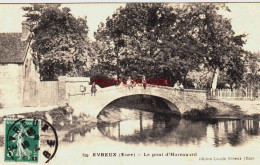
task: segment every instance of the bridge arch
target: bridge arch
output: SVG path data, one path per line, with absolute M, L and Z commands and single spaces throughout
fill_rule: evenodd
M 132 95 L 128 95 L 120 97 L 112 101 L 106 105 L 104 107 L 100 112 L 98 115 L 99 116 L 102 111 L 113 106 L 114 105 L 118 106 L 120 108 L 121 105 L 124 105 L 121 107 L 125 108 L 142 110 L 143 111 L 159 113 L 170 115 L 180 116 L 182 114 L 181 113 L 177 106 L 167 99 L 159 96 L 154 95 L 142 94 L 130 94 Z M 148 104 L 150 103 L 146 101 L 149 101 L 149 99 L 152 106 L 150 107 L 145 107 L 141 106 L 140 108 L 140 105 L 145 103 Z M 131 102 L 135 104 L 133 104 L 131 106 Z

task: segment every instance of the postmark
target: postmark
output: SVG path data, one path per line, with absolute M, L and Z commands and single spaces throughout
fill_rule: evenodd
M 58 145 L 58 137 L 55 128 L 47 121 L 43 119 L 39 119 L 34 117 L 33 119 L 5 119 L 5 161 L 28 162 L 33 162 L 37 163 L 41 158 L 41 162 L 48 163 L 55 155 L 57 151 Z
M 57 133 L 54 127 L 47 121 L 43 119 L 41 119 L 41 148 L 39 148 L 40 152 L 41 152 L 40 155 L 41 156 L 43 157 L 45 163 L 47 163 L 52 159 L 53 159 L 57 151 L 58 147 L 58 138 Z

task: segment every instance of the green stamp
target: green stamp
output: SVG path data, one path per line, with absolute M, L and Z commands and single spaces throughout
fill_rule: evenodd
M 40 124 L 40 120 L 36 119 L 6 119 L 5 122 L 5 161 L 34 162 L 38 162 L 39 154 L 39 142 Z

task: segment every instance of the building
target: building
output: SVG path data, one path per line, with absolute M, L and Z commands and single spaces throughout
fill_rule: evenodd
M 30 34 L 29 27 L 26 22 L 22 22 L 22 33 L 0 33 L 0 107 L 18 107 L 23 106 L 23 92 L 24 88 L 23 87 L 24 81 L 32 81 L 39 80 L 39 75 L 37 71 L 33 62 L 32 53 L 30 46 L 30 42 L 29 36 Z

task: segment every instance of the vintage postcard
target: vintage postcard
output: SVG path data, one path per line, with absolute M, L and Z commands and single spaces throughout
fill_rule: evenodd
M 77 164 L 110 165 L 142 165 L 146 164 L 157 165 L 181 164 L 186 165 L 260 165 L 260 29 L 260 3 L 178 2 L 165 3 L 161 2 L 154 3 L 148 2 L 90 3 L 44 3 L 0 4 L 0 165 L 34 164 L 73 165 Z

